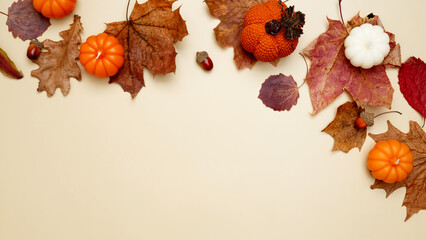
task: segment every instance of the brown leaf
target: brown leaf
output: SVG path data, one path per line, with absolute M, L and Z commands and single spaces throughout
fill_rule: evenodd
M 266 79 L 262 86 L 260 90 L 259 97 L 266 106 L 271 108 L 275 111 L 279 111 L 290 110 L 292 106 L 296 105 L 297 101 L 299 97 L 299 93 L 297 85 L 292 76 L 288 76 L 281 74 L 276 75 L 272 75 Z
M 336 99 L 339 95 L 345 91 L 349 92 L 358 105 L 362 107 L 369 106 L 380 106 L 390 108 L 391 106 L 394 91 L 386 73 L 386 67 L 391 66 L 397 66 L 400 55 L 399 45 L 395 43 L 393 34 L 388 33 L 391 37 L 390 48 L 391 46 L 391 52 L 385 59 L 382 65 L 375 66 L 369 69 L 364 69 L 352 66 L 350 62 L 344 55 L 344 42 L 351 29 L 365 23 L 370 23 L 376 25 L 381 24 L 377 16 L 370 18 L 362 18 L 357 15 L 350 20 L 346 26 L 339 21 L 328 19 L 329 23 L 329 28 L 326 32 L 322 34 L 303 50 L 303 53 L 311 59 L 312 63 L 308 73 L 307 80 L 309 87 L 311 99 L 314 109 L 313 115 L 317 113 Z
M 331 135 L 334 139 L 334 146 L 332 151 L 339 150 L 347 153 L 350 149 L 357 147 L 360 151 L 365 141 L 367 131 L 366 128 L 362 129 L 358 129 L 355 125 L 355 120 L 359 117 L 362 110 L 355 102 L 346 102 L 346 103 L 338 107 L 336 117 L 323 131 Z
M 81 81 L 81 72 L 77 62 L 79 55 L 79 48 L 81 41 L 80 33 L 83 29 L 82 25 L 80 21 L 80 16 L 74 14 L 74 22 L 70 25 L 70 29 L 65 31 L 60 32 L 60 36 L 64 39 L 58 42 L 47 39 L 42 43 L 47 52 L 41 52 L 40 56 L 34 62 L 40 66 L 38 69 L 32 71 L 30 74 L 40 80 L 38 90 L 39 92 L 46 91 L 48 96 L 52 96 L 55 92 L 56 88 L 60 88 L 64 97 L 70 92 L 70 78 L 73 77 Z
M 210 11 L 211 15 L 218 18 L 221 22 L 214 30 L 217 41 L 221 47 L 234 47 L 234 60 L 238 69 L 251 68 L 257 61 L 253 54 L 245 51 L 241 45 L 240 37 L 243 27 L 243 23 L 245 15 L 250 8 L 255 5 L 265 3 L 269 0 L 237 0 L 233 1 L 223 0 L 205 0 L 206 3 Z M 276 65 L 277 61 L 272 64 Z
M 50 19 L 45 17 L 34 9 L 33 5 L 32 0 L 19 0 L 16 2 L 14 2 L 8 10 L 8 18 L 6 23 L 15 38 L 18 37 L 24 41 L 34 39 L 42 35 L 47 29 L 50 25 Z
M 123 67 L 119 70 L 118 74 L 110 78 L 110 83 L 116 82 L 122 86 L 123 90 L 130 93 L 133 99 L 137 95 L 141 88 L 145 86 L 143 74 L 144 66 L 148 68 L 154 75 L 175 72 L 176 69 L 175 60 L 176 53 L 173 44 L 181 40 L 188 34 L 185 22 L 182 18 L 179 12 L 179 8 L 172 12 L 172 5 L 176 0 L 149 0 L 141 5 L 136 1 L 134 8 L 128 21 L 108 23 L 105 33 L 111 34 L 118 38 L 125 50 L 125 62 Z
M 23 76 L 22 72 L 17 69 L 16 66 L 12 60 L 10 60 L 10 59 L 5 51 L 0 48 L 0 71 L 7 76 L 11 78 L 17 79 L 21 79 Z
M 408 220 L 413 214 L 426 209 L 426 134 L 416 122 L 410 121 L 410 130 L 407 134 L 402 132 L 395 127 L 388 121 L 388 131 L 381 134 L 368 134 L 372 139 L 377 142 L 382 140 L 395 139 L 408 145 L 414 156 L 414 163 L 413 161 L 414 168 L 406 180 L 390 184 L 377 180 L 375 182 L 371 187 L 373 189 L 379 188 L 385 190 L 388 197 L 394 190 L 406 186 L 406 194 L 403 202 L 403 206 L 406 206 L 407 210 L 406 220 Z

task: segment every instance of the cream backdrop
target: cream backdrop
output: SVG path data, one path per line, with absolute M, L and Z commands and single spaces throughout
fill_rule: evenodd
M 344 94 L 316 116 L 311 116 L 312 108 L 306 84 L 302 87 L 297 105 L 289 112 L 276 112 L 264 106 L 257 96 L 262 83 L 269 75 L 281 73 L 293 76 L 300 85 L 306 73 L 305 63 L 297 53 L 328 28 L 326 18 L 339 19 L 337 0 L 308 1 L 296 0 L 289 1 L 306 14 L 306 26 L 295 53 L 281 61 L 277 67 L 263 63 L 256 64 L 252 70 L 237 70 L 233 61 L 233 49 L 218 47 L 212 29 L 220 22 L 209 14 L 206 4 L 201 0 L 178 0 L 173 7 L 181 6 L 180 11 L 187 24 L 189 35 L 175 45 L 177 69 L 175 74 L 153 76 L 149 71 L 145 71 L 146 86 L 134 100 L 116 84 L 109 85 L 106 79 L 98 79 L 83 72 L 82 81 L 71 79 L 71 93 L 65 98 L 58 90 L 52 98 L 36 91 L 38 80 L 30 76 L 31 70 L 38 67 L 25 57 L 28 42 L 13 38 L 6 25 L 6 16 L 0 15 L 0 47 L 6 51 L 26 76 L 19 81 L 0 76 L 0 240 L 137 240 L 142 239 L 157 240 L 180 239 L 184 240 L 335 239 L 426 239 L 426 211 L 421 211 L 405 223 L 406 208 L 402 206 L 405 189 L 398 190 L 386 199 L 383 190 L 369 190 L 374 180 L 366 168 L 366 155 L 375 142 L 368 137 L 360 153 L 356 148 L 348 153 L 332 152 L 333 139 L 321 131 L 334 118 L 337 107 L 351 98 Z M 386 29 L 396 34 L 396 40 L 401 44 L 403 61 L 413 55 L 426 60 L 425 1 L 368 0 L 346 1 L 342 2 L 344 18 L 348 20 L 359 11 L 364 16 L 372 12 L 379 15 Z M 82 38 L 105 31 L 104 23 L 125 20 L 126 0 L 79 0 L 74 13 L 79 14 L 84 27 Z M 404 115 L 383 115 L 369 131 L 376 134 L 386 131 L 386 118 L 402 130 L 407 132 L 409 119 L 422 123 L 422 117 L 408 105 L 399 90 L 397 70 L 387 70 L 395 91 L 392 109 L 402 111 Z M 67 29 L 72 20 L 72 15 L 60 20 L 52 20 L 52 25 L 40 39 L 60 40 L 58 32 Z M 195 52 L 208 50 L 215 65 L 212 72 L 204 72 L 195 62 Z M 14 0 L 0 0 L 0 11 L 6 11 Z M 375 113 L 387 110 L 379 107 Z

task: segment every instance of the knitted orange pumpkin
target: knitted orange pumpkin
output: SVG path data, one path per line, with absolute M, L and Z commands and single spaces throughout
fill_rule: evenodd
M 278 58 L 281 58 L 287 56 L 293 52 L 298 43 L 298 39 L 303 32 L 302 28 L 305 22 L 304 14 L 300 12 L 294 13 L 294 6 L 288 7 L 280 0 L 271 0 L 263 4 L 256 5 L 250 8 L 246 14 L 244 20 L 244 27 L 241 34 L 241 44 L 246 51 L 253 53 L 257 60 L 266 62 L 270 62 Z

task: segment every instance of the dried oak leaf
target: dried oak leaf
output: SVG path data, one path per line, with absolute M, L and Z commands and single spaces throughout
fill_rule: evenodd
M 23 75 L 21 71 L 17 69 L 17 68 L 13 61 L 11 60 L 10 59 L 7 54 L 4 50 L 0 48 L 0 72 L 11 78 L 18 79 L 24 78 L 23 77 Z
M 80 16 L 74 14 L 74 22 L 70 25 L 70 29 L 59 33 L 63 40 L 57 42 L 47 39 L 42 42 L 43 46 L 47 51 L 41 53 L 38 59 L 33 61 L 40 66 L 39 68 L 31 72 L 31 76 L 38 78 L 40 81 L 37 91 L 41 92 L 45 90 L 50 98 L 55 92 L 56 88 L 60 88 L 64 97 L 70 92 L 70 78 L 73 77 L 81 81 L 81 72 L 77 62 L 79 55 L 79 48 L 81 41 L 80 33 L 83 29 L 80 19 Z
M 350 149 L 357 147 L 360 151 L 365 141 L 367 132 L 366 128 L 360 129 L 355 126 L 355 120 L 359 117 L 362 110 L 361 108 L 357 106 L 356 102 L 346 102 L 346 103 L 338 107 L 336 116 L 334 120 L 323 130 L 334 138 L 334 146 L 332 151 L 339 150 L 347 153 Z
M 234 47 L 234 60 L 238 69 L 251 68 L 257 61 L 254 55 L 244 50 L 241 44 L 240 37 L 243 27 L 244 18 L 248 10 L 254 5 L 266 3 L 269 0 L 236 0 L 232 1 L 224 0 L 205 0 L 206 3 L 212 16 L 216 17 L 221 21 L 214 30 L 217 41 L 221 47 Z M 271 64 L 277 65 L 278 61 L 276 61 Z
M 18 37 L 24 41 L 34 39 L 42 35 L 47 29 L 51 25 L 49 18 L 45 17 L 34 9 L 33 5 L 32 0 L 19 0 L 16 2 L 14 2 L 8 10 L 8 18 L 6 23 L 15 38 Z
M 392 192 L 401 187 L 406 187 L 406 194 L 402 205 L 407 207 L 407 212 L 405 221 L 409 219 L 413 214 L 426 209 L 426 134 L 416 122 L 410 121 L 410 130 L 408 133 L 404 133 L 395 127 L 388 121 L 388 131 L 381 134 L 368 134 L 372 139 L 377 142 L 382 140 L 395 139 L 408 145 L 414 156 L 413 169 L 406 180 L 391 184 L 378 180 L 377 179 L 370 189 L 374 189 L 378 188 L 386 191 L 386 197 L 388 197 Z
M 410 105 L 412 107 L 420 113 L 426 118 L 426 65 L 420 58 L 411 57 L 407 61 L 403 63 L 398 75 L 399 81 L 400 89 L 405 98 Z
M 299 97 L 299 93 L 297 85 L 292 76 L 288 76 L 281 74 L 276 75 L 272 75 L 266 79 L 262 86 L 260 90 L 259 97 L 266 106 L 271 108 L 275 111 L 279 111 L 290 110 L 292 106 L 297 104 L 297 101 Z
M 124 65 L 115 76 L 110 77 L 110 83 L 119 83 L 125 92 L 129 92 L 133 98 L 136 97 L 141 88 L 145 86 L 143 74 L 144 66 L 148 68 L 154 75 L 175 72 L 176 68 L 175 61 L 176 52 L 173 44 L 181 40 L 188 34 L 186 24 L 179 13 L 180 7 L 172 12 L 172 5 L 176 0 L 149 0 L 141 5 L 136 1 L 132 12 L 128 21 L 108 23 L 105 33 L 114 35 L 118 39 L 125 49 L 125 60 Z
M 374 25 L 380 25 L 377 15 L 371 18 L 361 18 L 358 14 L 345 25 L 339 21 L 328 19 L 329 25 L 329 29 L 310 44 L 302 52 L 312 60 L 311 66 L 308 72 L 307 81 L 309 85 L 311 100 L 314 109 L 313 114 L 316 114 L 333 101 L 345 90 L 350 93 L 358 105 L 362 107 L 369 106 L 382 106 L 390 109 L 394 92 L 386 72 L 386 67 L 393 66 L 397 66 L 400 62 L 400 51 L 399 44 L 395 44 L 394 35 L 389 32 L 391 51 L 385 59 L 382 65 L 375 66 L 369 69 L 364 69 L 352 66 L 350 62 L 344 55 L 344 42 L 351 29 L 364 23 L 370 23 Z

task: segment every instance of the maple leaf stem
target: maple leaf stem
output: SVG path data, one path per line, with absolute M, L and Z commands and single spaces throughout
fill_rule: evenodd
M 298 88 L 298 89 L 304 85 L 306 81 L 308 74 L 308 64 L 306 60 L 306 59 L 303 54 L 299 52 L 299 55 L 301 55 L 305 63 L 306 69 L 306 75 L 303 82 Z
M 389 112 L 384 112 L 379 114 L 373 117 L 375 118 L 382 115 L 390 113 L 397 113 L 401 115 L 402 115 L 402 113 L 398 111 L 387 111 Z
M 127 4 L 126 13 L 126 20 L 129 21 L 128 15 L 130 3 L 130 0 L 128 0 Z
M 8 17 L 9 15 L 1 11 L 0 10 L 0 14 L 2 14 Z
M 342 0 L 339 0 L 339 8 L 341 20 L 344 25 L 345 23 L 343 17 L 341 4 Z

